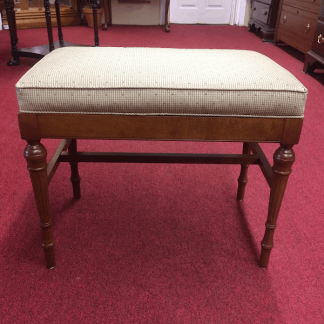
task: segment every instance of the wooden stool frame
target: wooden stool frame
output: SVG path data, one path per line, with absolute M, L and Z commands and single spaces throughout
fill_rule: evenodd
M 42 243 L 45 253 L 46 267 L 55 268 L 54 243 L 49 209 L 48 186 L 60 162 L 69 162 L 71 167 L 71 178 L 74 197 L 80 199 L 80 180 L 78 169 L 78 162 L 150 163 L 222 164 L 241 164 L 241 170 L 238 180 L 237 200 L 243 200 L 245 188 L 247 181 L 247 171 L 250 164 L 259 165 L 271 190 L 268 214 L 259 263 L 260 267 L 267 268 L 271 250 L 273 246 L 273 237 L 277 219 L 287 182 L 295 156 L 292 147 L 298 143 L 302 127 L 303 119 L 299 118 L 219 117 L 155 116 L 104 115 L 74 114 L 19 113 L 18 118 L 22 138 L 28 142 L 24 153 L 31 179 L 41 221 Z M 176 154 L 122 153 L 89 153 L 77 151 L 77 139 L 108 139 L 206 141 L 243 142 L 243 154 Z M 48 165 L 46 160 L 47 152 L 44 146 L 40 143 L 41 139 L 63 139 Z M 273 155 L 274 163 L 272 168 L 259 145 L 260 142 L 281 144 Z

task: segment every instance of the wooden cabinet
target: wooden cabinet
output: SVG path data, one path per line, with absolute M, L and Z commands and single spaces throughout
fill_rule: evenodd
M 324 68 L 324 0 L 322 0 L 321 8 L 316 27 L 311 50 L 306 53 L 305 58 L 305 62 L 303 72 L 308 73 L 312 73 L 318 67 Z
M 321 0 L 280 0 L 276 31 L 274 39 L 275 43 L 283 42 L 295 48 L 304 53 L 308 52 L 312 46 L 321 4 Z
M 279 0 L 252 0 L 251 5 L 251 16 L 249 22 L 249 31 L 260 31 L 263 42 L 272 42 L 274 37 L 278 8 L 279 4 Z
M 33 28 L 46 27 L 45 11 L 44 6 L 44 0 L 11 0 L 14 4 L 15 13 L 16 29 L 26 29 Z M 81 20 L 80 15 L 78 11 L 78 0 L 59 0 L 61 21 L 62 26 L 81 25 Z M 55 8 L 54 1 L 49 1 L 51 2 L 50 7 L 52 23 L 53 26 L 57 26 L 56 12 Z M 7 26 L 8 22 L 6 13 L 4 10 L 3 15 L 3 24 Z

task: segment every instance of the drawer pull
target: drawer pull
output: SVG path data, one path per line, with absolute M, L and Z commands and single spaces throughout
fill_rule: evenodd
M 263 15 L 267 15 L 268 13 L 268 11 L 264 10 L 263 13 Z
M 305 30 L 305 32 L 308 32 L 310 28 L 310 24 L 307 24 Z
M 318 42 L 319 44 L 324 43 L 324 40 L 322 35 L 321 33 L 318 37 Z
M 284 16 L 283 19 L 284 24 L 285 23 L 287 19 L 287 16 Z

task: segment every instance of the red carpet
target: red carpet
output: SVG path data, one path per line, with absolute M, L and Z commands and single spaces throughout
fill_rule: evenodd
M 324 196 L 323 176 L 324 106 L 323 95 L 324 73 L 318 73 L 313 76 L 302 74 L 303 55 L 296 51 L 265 44 L 256 36 L 243 27 L 223 26 L 190 26 L 172 25 L 170 34 L 165 33 L 161 27 L 114 26 L 107 31 L 99 31 L 100 46 L 131 46 L 197 48 L 227 48 L 255 50 L 268 56 L 293 73 L 309 90 L 304 126 L 300 143 L 295 147 L 296 159 L 285 196 L 275 236 L 275 245 L 268 270 L 261 270 L 257 263 L 266 218 L 269 190 L 258 167 L 250 167 L 245 201 L 238 205 L 236 201 L 236 189 L 239 166 L 213 166 L 84 164 L 80 166 L 82 197 L 81 201 L 73 202 L 68 165 L 61 165 L 50 186 L 50 202 L 56 246 L 57 266 L 53 272 L 45 268 L 40 239 L 39 222 L 31 186 L 23 154 L 25 142 L 20 139 L 17 120 L 18 106 L 15 93 L 15 82 L 37 61 L 21 57 L 21 66 L 7 67 L 6 63 L 10 56 L 10 40 L 8 31 L 0 31 L 0 80 L 1 84 L 0 155 L 0 323 L 203 323 L 324 323 L 324 265 L 323 260 Z M 241 144 L 108 141 L 97 141 L 95 146 L 97 150 L 175 152 L 241 152 Z M 46 29 L 18 30 L 19 48 L 46 44 Z M 93 45 L 93 31 L 86 27 L 65 27 L 63 31 L 65 41 Z M 266 154 L 270 157 L 278 145 L 264 146 Z M 57 141 L 45 141 L 48 151 L 52 153 Z M 79 147 L 83 149 L 92 148 L 93 142 L 81 141 Z

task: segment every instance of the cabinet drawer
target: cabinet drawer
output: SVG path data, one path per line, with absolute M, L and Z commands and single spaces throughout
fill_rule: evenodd
M 321 56 L 324 58 L 324 42 L 318 43 L 318 36 L 321 35 L 324 37 L 324 22 L 318 21 L 315 32 L 313 41 L 312 50 L 312 51 Z
M 311 48 L 314 34 L 317 22 L 318 13 L 314 13 L 298 9 L 294 7 L 283 5 L 280 17 L 277 33 L 277 38 L 305 53 Z
M 321 4 L 321 0 L 285 0 L 283 1 L 284 5 L 288 5 L 293 6 L 297 8 L 305 10 L 310 11 L 317 14 L 319 13 L 320 6 Z
M 270 14 L 270 6 L 266 4 L 260 2 L 254 1 L 253 4 L 251 17 L 262 22 L 265 24 L 268 24 L 268 22 Z

